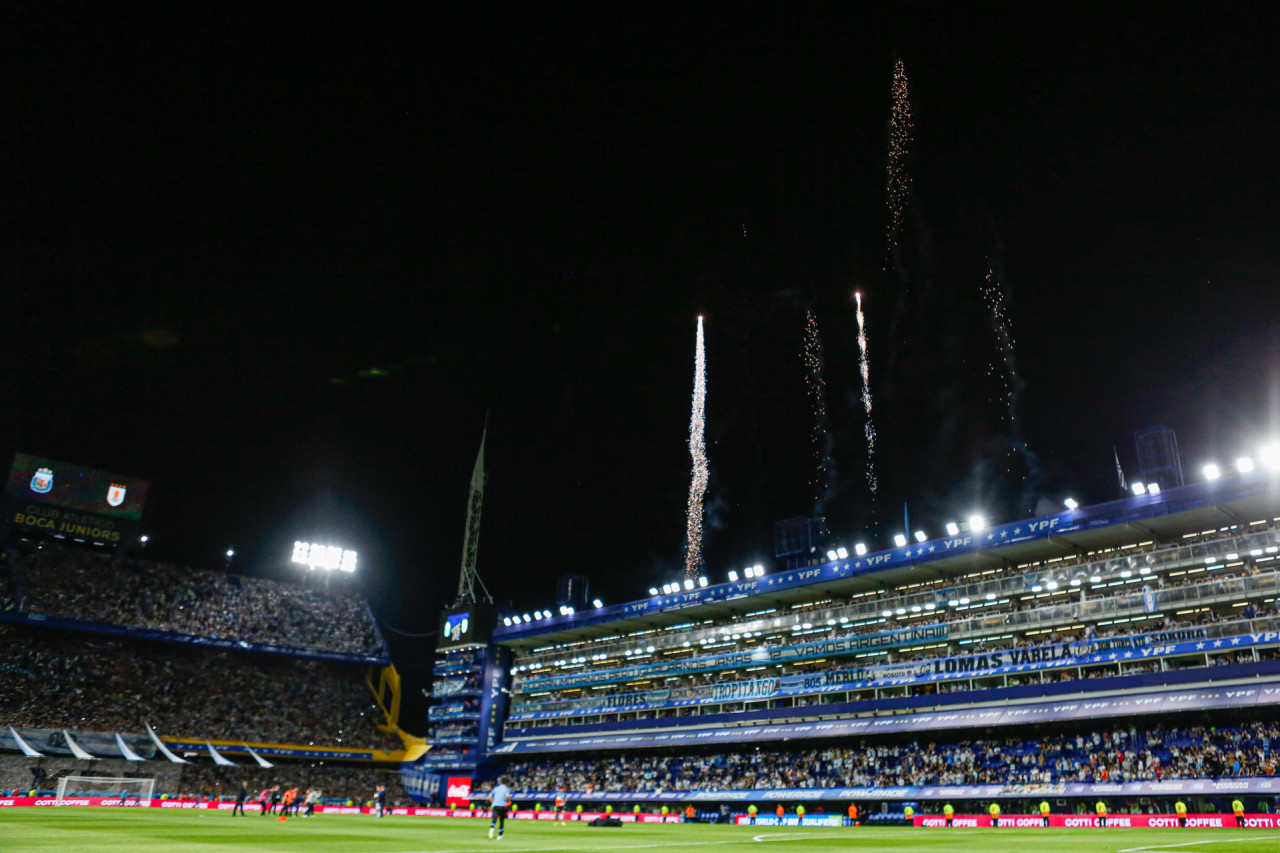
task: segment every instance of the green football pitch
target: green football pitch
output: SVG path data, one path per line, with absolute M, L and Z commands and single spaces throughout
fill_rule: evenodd
M 1273 830 L 929 829 L 894 828 L 812 829 L 689 825 L 648 825 L 611 828 L 510 821 L 505 839 L 491 842 L 487 837 L 488 822 L 483 820 L 325 815 L 282 822 L 253 815 L 235 818 L 225 813 L 70 808 L 0 809 L 0 849 L 33 853 L 52 851 L 59 853 L 218 853 L 222 851 L 296 853 L 458 853 L 494 849 L 515 853 L 558 853 L 562 851 L 668 851 L 682 853 L 720 849 L 816 853 L 861 849 L 923 853 L 982 853 L 1006 850 L 1028 853 L 1274 853 L 1280 849 L 1280 834 Z

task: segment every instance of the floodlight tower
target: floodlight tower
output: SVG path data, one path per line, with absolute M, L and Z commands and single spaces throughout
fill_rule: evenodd
M 457 597 L 454 603 L 454 607 L 483 602 L 492 603 L 492 599 L 477 572 L 478 542 L 485 481 L 484 454 L 485 439 L 487 435 L 487 414 L 485 425 L 471 480 L 468 504 L 461 569 Z M 483 597 L 477 596 L 477 586 Z

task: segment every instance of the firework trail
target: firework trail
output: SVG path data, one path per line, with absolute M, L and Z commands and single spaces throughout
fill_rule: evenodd
M 887 241 L 890 263 L 901 272 L 900 241 L 911 184 L 911 175 L 907 168 L 907 160 L 910 152 L 912 120 L 907 78 L 902 60 L 895 62 L 891 91 L 892 102 L 889 125 L 888 156 L 886 186 L 889 221 L 887 229 Z
M 812 439 L 815 467 L 815 475 L 812 483 L 814 490 L 814 514 L 822 536 L 828 534 L 825 519 L 825 504 L 834 492 L 835 469 L 832 457 L 832 443 L 829 418 L 826 406 L 823 345 L 815 313 L 810 309 L 806 313 L 802 361 L 806 368 L 805 381 L 807 394 L 811 403 L 814 417 Z
M 876 433 L 872 416 L 872 399 L 869 381 L 869 361 L 865 317 L 862 307 L 862 295 L 860 291 L 855 291 L 856 315 L 858 327 L 858 341 L 860 356 L 860 370 L 862 381 L 862 398 L 865 414 L 865 425 L 864 429 L 867 447 L 867 457 L 866 474 L 868 487 L 872 500 L 873 519 L 878 483 L 875 471 L 875 453 Z
M 695 579 L 701 572 L 703 565 L 702 543 L 704 508 L 704 498 L 708 487 L 709 473 L 705 444 L 706 371 L 703 317 L 699 315 L 696 338 L 695 371 L 689 444 L 692 460 L 692 474 L 687 513 L 686 579 Z

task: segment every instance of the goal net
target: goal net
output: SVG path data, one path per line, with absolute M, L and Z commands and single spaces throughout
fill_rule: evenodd
M 69 775 L 58 780 L 56 805 L 88 805 L 87 799 L 102 799 L 101 805 L 132 805 L 149 806 L 154 791 L 155 779 L 148 777 L 106 777 Z

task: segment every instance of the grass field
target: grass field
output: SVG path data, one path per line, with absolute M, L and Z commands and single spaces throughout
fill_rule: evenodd
M 512 821 L 502 842 L 487 840 L 487 821 L 477 820 L 327 815 L 282 822 L 253 815 L 241 818 L 222 813 L 72 808 L 0 809 L 0 849 L 36 853 L 43 851 L 69 853 L 217 853 L 221 851 L 284 853 L 461 853 L 495 848 L 510 853 L 557 853 L 561 851 L 668 851 L 682 853 L 719 849 L 749 849 L 822 853 L 860 849 L 925 853 L 981 853 L 1005 850 L 1031 853 L 1277 853 L 1280 837 L 1274 830 L 1018 829 L 1007 830 L 878 828 L 836 829 L 799 829 L 697 825 L 650 825 L 609 828 Z

